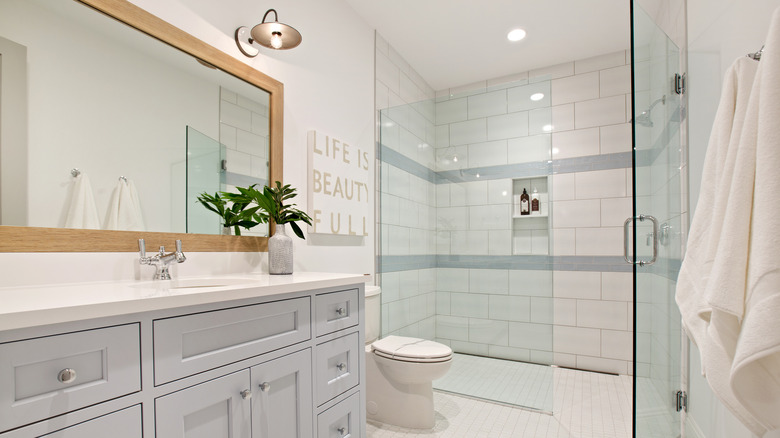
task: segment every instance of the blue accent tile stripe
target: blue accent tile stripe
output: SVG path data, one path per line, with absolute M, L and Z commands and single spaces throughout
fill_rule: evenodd
M 225 175 L 225 180 L 226 184 L 230 185 L 243 187 L 247 187 L 253 184 L 256 184 L 260 187 L 267 185 L 267 180 L 259 178 L 241 174 L 226 172 Z
M 381 162 L 394 166 L 427 181 L 431 183 L 437 183 L 437 177 L 436 172 L 396 151 L 386 146 L 380 144 L 378 147 L 378 156 Z
M 623 272 L 632 272 L 632 266 L 626 263 L 622 257 L 602 256 L 565 256 L 520 255 L 508 256 L 474 255 L 425 255 L 391 256 L 378 256 L 379 272 L 394 272 L 411 270 L 439 268 L 482 269 L 533 270 L 578 271 Z

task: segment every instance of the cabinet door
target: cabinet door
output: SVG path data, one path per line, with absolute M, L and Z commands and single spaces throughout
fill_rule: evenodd
M 313 435 L 312 402 L 311 351 L 307 349 L 256 366 L 251 368 L 252 386 L 252 420 L 253 438 L 307 438 Z
M 156 438 L 250 438 L 251 432 L 249 370 L 242 370 L 156 399 L 155 404 Z
M 42 436 L 46 438 L 73 438 L 96 437 L 127 438 L 142 438 L 141 423 L 141 409 L 140 404 L 132 407 L 106 415 Z

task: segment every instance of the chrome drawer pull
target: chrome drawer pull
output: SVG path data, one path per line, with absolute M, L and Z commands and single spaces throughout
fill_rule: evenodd
M 347 367 L 345 363 L 338 363 L 336 366 L 336 368 L 340 371 L 344 371 Z
M 250 389 L 246 389 L 242 391 L 241 390 L 240 394 L 242 398 L 246 400 L 251 399 L 252 396 L 251 391 Z
M 75 370 L 70 368 L 67 368 L 60 371 L 57 378 L 61 383 L 71 383 L 76 380 L 77 374 Z
M 261 391 L 266 392 L 268 392 L 269 391 L 271 386 L 269 382 L 264 382 L 259 385 Z
M 342 307 L 340 307 L 336 309 L 336 313 L 341 316 L 343 316 L 346 312 L 344 308 Z

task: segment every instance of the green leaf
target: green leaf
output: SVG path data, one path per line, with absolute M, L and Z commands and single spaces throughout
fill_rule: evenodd
M 289 222 L 290 225 L 297 237 L 298 236 L 300 238 L 305 240 L 305 238 L 299 226 L 294 222 Z

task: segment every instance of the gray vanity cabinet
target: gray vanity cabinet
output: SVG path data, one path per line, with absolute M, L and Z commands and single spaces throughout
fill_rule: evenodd
M 312 389 L 311 350 L 307 349 L 251 368 L 252 392 L 252 438 L 306 438 L 312 436 Z
M 249 387 L 249 370 L 243 370 L 158 398 L 155 402 L 155 414 L 156 434 L 157 438 L 251 438 L 251 419 L 250 415 L 251 391 Z
M 141 405 L 136 405 L 131 407 L 115 412 L 48 434 L 41 436 L 45 438 L 84 438 L 99 437 L 122 438 L 142 438 Z

